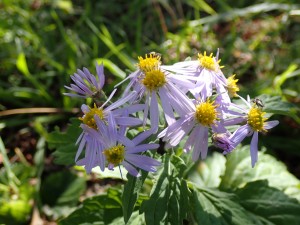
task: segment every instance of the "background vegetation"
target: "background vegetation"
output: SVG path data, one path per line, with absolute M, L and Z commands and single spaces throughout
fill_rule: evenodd
M 262 145 L 266 146 L 267 152 L 284 163 L 293 175 L 300 178 L 300 140 L 300 119 L 299 115 L 300 97 L 300 6 L 298 0 L 245 0 L 241 1 L 205 0 L 136 0 L 128 1 L 114 0 L 110 1 L 28 0 L 1 0 L 0 5 L 0 149 L 0 223 L 11 224 L 36 224 L 40 221 L 48 222 L 57 221 L 66 217 L 85 199 L 108 190 L 108 194 L 97 198 L 107 198 L 107 195 L 120 196 L 122 181 L 105 174 L 86 175 L 82 169 L 72 167 L 69 154 L 74 148 L 72 138 L 63 135 L 61 143 L 55 143 L 55 135 L 62 135 L 57 128 L 64 131 L 71 117 L 79 116 L 79 108 L 84 100 L 72 99 L 61 94 L 66 91 L 64 85 L 70 84 L 70 76 L 79 68 L 86 67 L 95 73 L 95 61 L 103 62 L 107 79 L 105 89 L 107 93 L 135 67 L 137 57 L 152 51 L 162 53 L 164 64 L 170 64 L 189 57 L 196 58 L 198 52 L 215 52 L 219 48 L 225 75 L 235 74 L 240 83 L 241 95 L 248 94 L 253 97 L 268 93 L 267 99 L 286 101 L 291 110 L 284 115 L 275 117 L 281 124 L 260 140 Z M 71 150 L 57 156 L 52 152 L 63 143 Z M 230 186 L 230 182 L 222 181 L 221 186 Z M 69 221 L 61 224 L 73 224 Z M 56 129 L 56 134 L 49 133 Z M 111 186 L 117 189 L 106 189 Z M 295 195 L 300 195 L 298 189 Z M 250 166 L 244 170 L 251 170 Z M 290 177 L 283 175 L 290 181 Z

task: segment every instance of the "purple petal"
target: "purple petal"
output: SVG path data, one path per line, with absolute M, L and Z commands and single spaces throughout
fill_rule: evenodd
M 153 133 L 156 133 L 158 129 L 159 117 L 158 103 L 156 93 L 157 92 L 153 91 L 152 92 L 150 107 L 150 116 L 151 126 L 151 130 L 153 130 Z
M 199 158 L 200 153 L 201 149 L 201 145 L 203 142 L 204 134 L 205 130 L 204 127 L 203 127 L 199 125 L 201 127 L 198 130 L 197 137 L 195 141 L 192 157 L 193 162 L 194 161 L 197 161 Z
M 165 116 L 166 120 L 169 126 L 175 122 L 174 113 L 170 103 L 170 98 L 169 100 L 166 93 L 166 89 L 164 87 L 159 89 L 159 94 L 161 102 L 161 105 L 163 109 Z
M 149 137 L 153 134 L 152 130 L 149 130 L 145 131 L 136 136 L 133 140 L 132 140 L 135 145 L 137 145 L 141 143 L 143 141 Z
M 86 114 L 91 111 L 90 110 L 90 109 L 87 105 L 83 104 L 81 107 L 82 112 L 85 114 Z
M 201 147 L 201 159 L 205 159 L 207 157 L 208 147 L 208 128 L 205 127 L 204 130 L 204 134 Z
M 279 123 L 279 121 L 275 120 L 273 121 L 269 121 L 264 123 L 264 129 L 270 129 L 278 125 Z
M 143 155 L 129 154 L 126 153 L 125 158 L 125 160 L 134 165 L 146 171 L 154 172 L 156 171 L 156 167 L 154 166 L 158 166 L 162 164 L 156 160 L 153 159 L 149 157 Z
M 137 177 L 141 176 L 141 174 L 130 164 L 125 161 L 123 161 L 122 164 L 129 173 L 134 176 Z
M 258 132 L 254 132 L 251 142 L 250 146 L 251 162 L 252 167 L 254 167 L 254 166 L 257 161 L 258 157 L 258 147 L 257 149 L 258 141 Z
M 100 66 L 97 62 L 96 65 L 96 69 L 99 80 L 99 87 L 97 88 L 102 89 L 102 86 L 103 88 L 105 82 L 104 69 L 103 62 Z
M 137 153 L 146 151 L 151 149 L 155 149 L 159 148 L 159 144 L 155 144 L 151 143 L 149 144 L 143 144 L 133 147 L 132 147 L 125 152 L 130 153 Z
M 245 124 L 247 125 L 244 125 L 240 127 L 233 133 L 229 139 L 231 139 L 229 140 L 235 144 L 232 144 L 236 147 L 246 136 L 250 133 L 251 129 L 249 126 L 250 125 Z

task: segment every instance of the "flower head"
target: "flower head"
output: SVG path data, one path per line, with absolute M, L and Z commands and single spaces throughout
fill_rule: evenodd
M 85 157 L 77 161 L 77 165 L 85 166 L 86 171 L 90 172 L 93 167 L 99 166 L 103 172 L 106 165 L 108 169 L 113 170 L 117 166 L 123 165 L 130 174 L 134 176 L 141 176 L 137 169 L 140 168 L 147 171 L 153 172 L 157 171 L 155 167 L 160 165 L 159 162 L 149 157 L 138 154 L 147 150 L 156 149 L 160 146 L 157 144 L 139 144 L 152 133 L 143 133 L 132 140 L 130 140 L 118 129 L 112 114 L 108 113 L 107 123 L 104 123 L 99 117 L 95 116 L 95 120 L 98 128 L 98 131 L 84 124 L 80 125 L 88 136 L 88 138 L 85 142 L 86 148 Z
M 101 65 L 96 64 L 96 69 L 98 77 L 98 81 L 96 78 L 93 74 L 91 74 L 87 68 L 83 68 L 83 70 L 77 70 L 77 73 L 73 73 L 75 74 L 71 76 L 71 78 L 75 84 L 70 84 L 71 87 L 65 86 L 65 88 L 66 88 L 76 93 L 77 94 L 69 93 L 65 93 L 63 94 L 72 97 L 79 97 L 84 98 L 96 96 L 100 95 L 105 81 L 105 79 L 103 70 L 104 70 L 103 64 Z
M 248 97 L 247 101 L 241 97 L 240 97 L 246 104 L 248 108 L 248 109 L 243 110 L 245 115 L 243 119 L 246 123 L 246 124 L 240 127 L 231 135 L 230 139 L 233 143 L 234 148 L 235 147 L 240 143 L 241 143 L 246 136 L 250 136 L 253 135 L 252 138 L 250 146 L 251 162 L 253 168 L 256 162 L 257 162 L 258 152 L 258 132 L 264 132 L 264 134 L 268 130 L 274 127 L 280 123 L 276 120 L 272 121 L 267 121 L 266 114 L 264 111 L 255 104 L 251 104 L 251 102 L 249 96 Z M 236 121 L 240 121 L 241 118 L 236 118 Z
M 189 152 L 187 151 L 193 150 L 192 160 L 197 161 L 200 155 L 202 159 L 206 158 L 207 153 L 208 149 L 208 135 L 209 129 L 214 130 L 218 126 L 222 126 L 218 122 L 220 114 L 217 110 L 218 105 L 214 105 L 214 102 L 207 99 L 205 100 L 201 100 L 201 102 L 196 102 L 189 107 L 187 107 L 185 115 L 169 126 L 165 130 L 160 133 L 158 137 L 163 137 L 163 140 L 167 142 L 171 146 L 177 146 L 182 139 L 186 136 L 188 136 L 184 146 L 184 151 Z
M 228 91 L 229 96 L 231 97 L 235 97 L 239 96 L 237 94 L 237 92 L 240 90 L 237 84 L 238 80 L 239 79 L 235 79 L 235 74 L 227 78 L 227 85 L 226 87 Z
M 203 55 L 200 53 L 198 53 L 198 60 L 201 67 L 206 69 L 209 70 L 215 71 L 217 70 L 217 66 L 218 66 L 221 60 L 216 61 L 213 57 L 213 53 L 212 53 L 208 56 L 206 55 L 206 51 L 204 51 L 204 55 Z
M 144 116 L 143 120 L 145 126 L 147 121 L 148 115 L 150 115 L 151 129 L 153 133 L 157 132 L 159 123 L 159 103 L 163 110 L 167 123 L 171 124 L 175 121 L 174 114 L 174 110 L 180 115 L 182 115 L 184 106 L 190 104 L 189 100 L 185 94 L 178 88 L 178 85 L 183 84 L 187 87 L 192 88 L 194 84 L 179 76 L 164 69 L 164 66 L 161 65 L 161 59 L 158 54 L 150 53 L 145 56 L 145 58 L 139 56 L 138 70 L 127 76 L 131 80 L 123 94 L 124 97 L 133 91 L 135 91 L 135 96 L 130 102 L 141 102 L 145 97 L 145 103 Z

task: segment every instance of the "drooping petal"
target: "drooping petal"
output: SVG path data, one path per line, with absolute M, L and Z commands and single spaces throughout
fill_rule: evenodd
M 251 162 L 252 167 L 254 167 L 257 161 L 258 157 L 258 146 L 257 148 L 258 142 L 258 132 L 254 132 L 251 142 L 250 146 Z
M 194 147 L 192 155 L 192 159 L 193 161 L 197 161 L 199 158 L 201 150 L 201 145 L 203 142 L 204 135 L 205 129 L 200 125 L 199 124 L 200 128 L 196 131 L 198 131 L 197 136 L 196 134 L 197 137 L 195 141 Z
M 140 177 L 142 175 L 135 169 L 137 168 L 135 168 L 130 164 L 125 161 L 123 161 L 122 164 L 128 172 L 132 175 L 136 177 Z
M 206 126 L 204 129 L 204 135 L 202 141 L 202 145 L 200 146 L 201 150 L 201 159 L 205 159 L 207 157 L 208 147 L 208 129 Z
M 185 144 L 183 149 L 186 153 L 190 151 L 195 144 L 196 139 L 198 136 L 200 132 L 201 127 L 200 126 L 196 126 L 192 131 L 187 140 Z
M 156 93 L 155 91 L 152 91 L 151 97 L 150 110 L 150 116 L 151 126 L 151 130 L 155 133 L 157 132 L 159 123 L 159 116 L 158 103 Z
M 163 109 L 165 116 L 166 120 L 169 126 L 175 122 L 174 113 L 170 103 L 170 99 L 167 96 L 165 87 L 163 87 L 159 89 L 159 94 L 161 102 L 161 105 Z

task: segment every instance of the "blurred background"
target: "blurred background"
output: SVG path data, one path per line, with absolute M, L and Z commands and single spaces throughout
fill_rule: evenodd
M 266 140 L 261 139 L 263 145 L 268 147 L 269 153 L 285 163 L 290 172 L 300 179 L 300 119 L 299 115 L 300 97 L 300 8 L 299 0 L 226 0 L 134 0 L 130 1 L 114 0 L 109 1 L 29 0 L 0 0 L 0 148 L 0 223 L 9 224 L 36 224 L 40 222 L 51 224 L 69 214 L 81 199 L 99 192 L 107 185 L 113 185 L 115 181 L 108 179 L 97 179 L 73 168 L 71 162 L 55 161 L 51 145 L 46 142 L 50 132 L 56 129 L 65 130 L 70 118 L 80 116 L 79 109 L 84 100 L 63 96 L 64 85 L 70 85 L 70 76 L 79 68 L 86 67 L 95 75 L 95 62 L 103 62 L 105 67 L 106 83 L 104 90 L 110 94 L 114 85 L 122 80 L 135 66 L 138 57 L 152 51 L 162 53 L 163 64 L 171 64 L 190 57 L 196 60 L 198 52 L 216 53 L 220 49 L 221 65 L 225 65 L 223 71 L 226 76 L 234 74 L 239 79 L 240 93 L 244 98 L 248 94 L 252 97 L 267 94 L 295 105 L 295 111 L 274 118 L 280 120 L 280 125 L 273 129 Z

